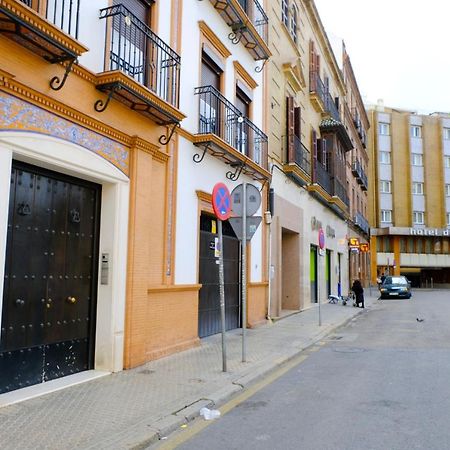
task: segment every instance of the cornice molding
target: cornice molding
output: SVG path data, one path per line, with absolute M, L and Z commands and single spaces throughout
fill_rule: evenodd
M 204 36 L 210 42 L 223 58 L 228 58 L 232 54 L 219 38 L 212 30 L 203 20 L 198 21 L 199 28 L 201 32 Z
M 235 60 L 234 59 L 233 64 L 236 72 L 248 85 L 251 89 L 255 89 L 258 85 L 258 84 L 251 76 L 241 64 L 239 61 Z
M 170 158 L 168 154 L 161 151 L 159 146 L 156 145 L 144 140 L 136 135 L 131 137 L 131 147 L 145 152 L 150 154 L 156 159 L 163 163 L 167 162 Z

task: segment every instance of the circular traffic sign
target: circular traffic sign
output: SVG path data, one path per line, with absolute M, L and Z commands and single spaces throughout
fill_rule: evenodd
M 320 228 L 318 234 L 319 243 L 319 247 L 320 249 L 324 249 L 325 245 L 325 236 L 322 228 Z
M 223 220 L 227 220 L 231 213 L 231 205 L 232 207 L 231 197 L 230 193 L 227 187 L 224 183 L 218 183 L 213 187 L 212 198 L 212 204 L 214 212 L 218 219 Z

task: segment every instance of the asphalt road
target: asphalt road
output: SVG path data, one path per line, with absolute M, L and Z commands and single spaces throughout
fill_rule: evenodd
M 177 448 L 187 450 L 275 449 L 336 450 L 411 450 L 415 449 L 440 450 L 450 449 L 450 291 L 416 291 L 411 300 L 382 300 L 371 310 L 356 319 L 304 355 L 304 360 L 273 382 L 263 387 L 248 399 L 224 408 L 228 412 L 212 423 L 199 420 L 165 443 L 168 448 L 180 444 Z

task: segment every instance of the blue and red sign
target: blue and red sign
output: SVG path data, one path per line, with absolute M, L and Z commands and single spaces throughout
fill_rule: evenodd
M 322 228 L 319 229 L 318 237 L 319 243 L 319 247 L 320 249 L 324 249 L 325 245 L 325 236 Z
M 224 183 L 218 183 L 213 187 L 212 198 L 212 204 L 214 212 L 218 219 L 223 220 L 227 220 L 231 213 L 232 205 L 231 196 L 229 191 L 227 187 Z

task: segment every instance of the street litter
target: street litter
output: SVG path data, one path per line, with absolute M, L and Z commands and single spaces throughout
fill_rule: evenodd
M 211 410 L 205 407 L 204 407 L 200 409 L 200 415 L 204 417 L 205 420 L 212 420 L 220 417 L 220 411 L 218 410 Z

